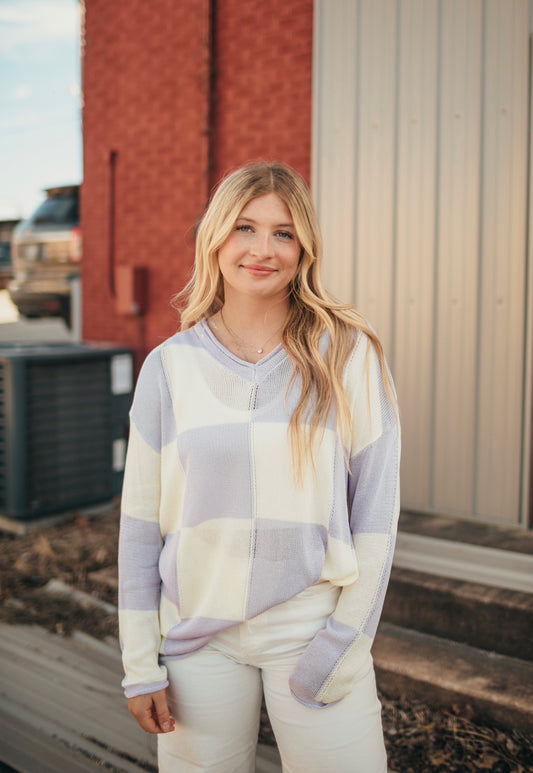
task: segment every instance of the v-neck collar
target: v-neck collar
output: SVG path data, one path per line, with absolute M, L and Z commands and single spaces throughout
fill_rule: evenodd
M 284 360 L 288 357 L 281 343 L 255 364 L 240 358 L 221 343 L 211 330 L 205 318 L 194 326 L 193 330 L 200 338 L 205 347 L 216 360 L 233 372 L 249 380 L 261 380 Z

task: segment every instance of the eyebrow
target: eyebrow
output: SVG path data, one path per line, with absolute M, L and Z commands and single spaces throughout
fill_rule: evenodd
M 279 224 L 277 224 L 273 227 L 278 228 L 295 228 L 294 223 L 283 223 Z M 239 216 L 236 221 L 245 221 L 249 223 L 255 224 L 258 222 L 253 219 L 243 216 Z

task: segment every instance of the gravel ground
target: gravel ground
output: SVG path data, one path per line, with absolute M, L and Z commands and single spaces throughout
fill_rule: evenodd
M 60 635 L 68 635 L 75 629 L 82 630 L 98 638 L 117 635 L 117 617 L 112 610 L 95 606 L 82 600 L 46 591 L 46 585 L 52 580 L 58 580 L 107 604 L 116 605 L 116 564 L 118 529 L 118 511 L 110 509 L 96 518 L 77 516 L 59 525 L 34 528 L 22 537 L 0 531 L 0 620 L 12 623 L 36 623 Z M 533 769 L 533 738 L 478 723 L 470 710 L 460 712 L 455 706 L 436 711 L 419 701 L 392 700 L 381 694 L 384 726 L 390 767 L 399 773 L 469 773 L 473 771 L 489 771 L 493 773 L 531 773 Z M 262 741 L 273 744 L 274 740 L 267 716 L 263 710 L 260 735 Z

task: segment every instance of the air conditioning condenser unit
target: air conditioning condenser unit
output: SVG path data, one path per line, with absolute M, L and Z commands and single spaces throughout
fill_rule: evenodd
M 10 518 L 27 519 L 84 507 L 110 500 L 120 492 L 127 438 L 128 416 L 133 391 L 133 354 L 128 348 L 104 344 L 48 344 L 44 345 L 0 344 L 0 515 Z

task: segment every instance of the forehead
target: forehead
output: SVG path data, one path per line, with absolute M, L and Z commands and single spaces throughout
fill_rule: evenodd
M 293 219 L 286 203 L 278 194 L 271 192 L 251 199 L 243 208 L 238 217 L 256 220 L 266 220 L 274 222 L 278 224 L 293 224 Z

